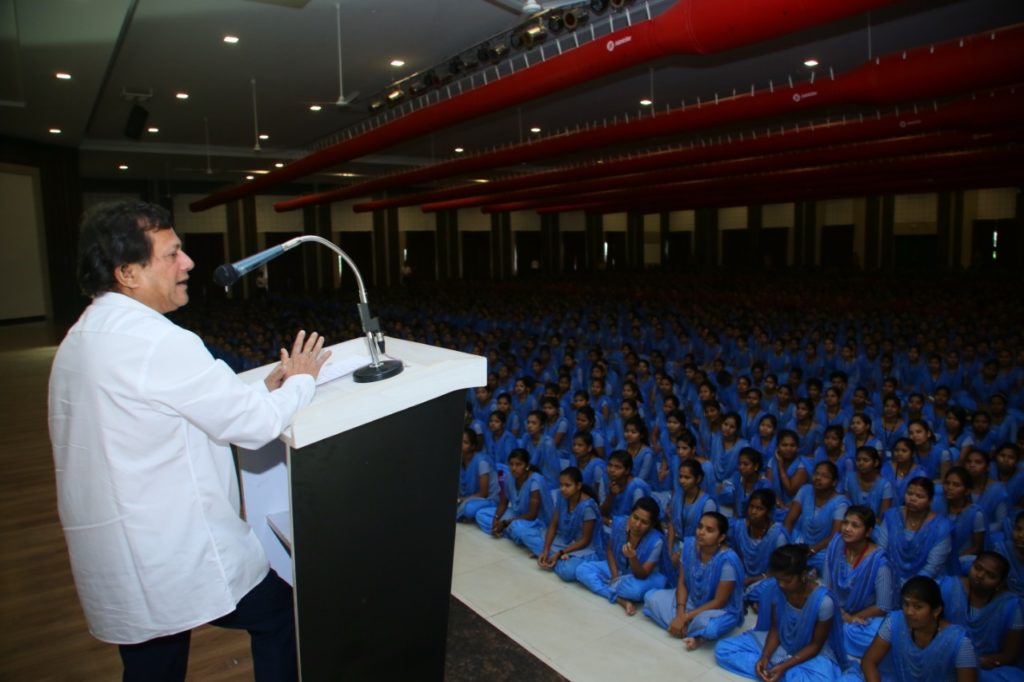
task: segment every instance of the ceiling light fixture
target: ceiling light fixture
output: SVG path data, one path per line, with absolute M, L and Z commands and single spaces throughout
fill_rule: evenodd
M 274 164 L 275 168 L 282 168 L 284 167 L 284 163 L 280 162 L 278 162 Z
M 61 134 L 62 130 L 59 128 L 49 128 L 48 132 L 51 134 Z
M 315 104 L 309 106 L 309 110 L 313 112 L 318 112 L 322 110 L 322 106 Z
M 565 28 L 571 31 L 576 29 L 581 24 L 587 21 L 589 14 L 582 8 L 574 8 L 564 12 L 561 20 Z
M 70 73 L 64 72 L 55 72 L 55 77 L 60 80 L 71 80 L 72 77 Z
M 253 180 L 255 176 L 253 175 L 246 175 L 245 178 L 247 180 Z
M 175 95 L 176 98 L 180 100 L 185 100 L 189 99 L 189 94 L 185 92 L 177 92 Z
M 463 147 L 455 147 L 454 150 L 455 153 L 462 153 L 465 151 Z
M 128 165 L 124 164 L 120 164 L 118 167 L 119 170 L 124 171 L 128 170 Z
M 653 103 L 654 102 L 650 99 L 646 98 L 640 100 L 640 105 L 643 106 L 647 107 L 652 105 Z
M 803 64 L 807 67 L 811 68 L 815 67 L 819 65 L 819 61 L 815 59 L 811 58 L 804 61 Z
M 223 38 L 223 42 L 229 44 L 237 44 L 239 41 L 239 37 L 232 35 L 225 35 Z
M 259 137 L 259 139 L 264 141 L 269 139 L 270 136 L 267 134 L 261 134 L 257 137 Z
M 541 132 L 541 128 L 537 126 L 535 126 L 530 128 L 530 132 L 535 134 Z
M 405 66 L 405 61 L 400 59 L 394 59 L 389 62 L 390 66 L 398 68 Z
M 159 132 L 159 128 L 157 127 L 149 127 L 148 129 L 147 127 L 147 132 L 152 133 L 150 134 L 155 134 Z
M 405 94 L 401 88 L 393 88 L 386 96 L 389 104 L 394 105 L 404 98 Z

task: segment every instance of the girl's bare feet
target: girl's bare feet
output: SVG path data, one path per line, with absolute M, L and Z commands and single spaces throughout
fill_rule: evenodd
M 687 651 L 693 651 L 699 648 L 700 644 L 700 639 L 695 637 L 687 637 L 683 639 L 683 644 Z
M 617 598 L 617 602 L 623 607 L 625 611 L 627 616 L 633 616 L 636 614 L 637 608 L 635 603 L 631 601 L 625 599 L 621 598 Z

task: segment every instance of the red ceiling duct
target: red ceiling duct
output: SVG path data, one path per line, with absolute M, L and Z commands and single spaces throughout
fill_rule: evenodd
M 810 150 L 739 158 L 726 161 L 688 165 L 684 167 L 639 173 L 580 181 L 496 195 L 492 194 L 423 205 L 423 211 L 449 210 L 502 202 L 520 201 L 537 207 L 556 202 L 564 202 L 565 197 L 608 190 L 611 185 L 616 189 L 645 188 L 666 183 L 695 179 L 718 177 L 796 168 L 825 163 L 847 162 L 970 148 L 1018 140 L 1024 137 L 1020 129 L 981 135 L 968 132 L 944 132 L 884 139 L 855 144 L 832 146 Z
M 210 195 L 191 204 L 191 210 L 200 211 L 290 181 L 433 131 L 513 106 L 640 64 L 673 54 L 700 54 L 736 48 L 891 4 L 896 0 L 681 0 L 654 19 L 638 23 L 485 85 L 386 123 L 366 133 L 341 142 L 246 183 Z
M 699 198 L 706 193 L 731 192 L 731 203 L 735 203 L 741 195 L 746 203 L 746 191 L 768 186 L 789 188 L 795 190 L 816 184 L 839 182 L 855 188 L 864 179 L 885 179 L 894 181 L 901 177 L 947 171 L 966 175 L 971 168 L 994 166 L 1011 166 L 1021 153 L 1021 146 L 1001 144 L 1004 140 L 992 140 L 999 146 L 985 149 L 909 156 L 908 157 L 823 165 L 774 171 L 770 174 L 752 173 L 734 176 L 661 184 L 641 190 L 633 188 L 578 195 L 563 200 L 510 202 L 483 206 L 486 213 L 540 209 L 545 213 L 572 204 L 594 210 L 598 207 L 618 207 L 627 206 L 649 212 L 648 208 L 652 203 Z M 1015 138 L 1019 142 L 1021 138 L 1018 130 Z
M 654 139 L 660 137 L 832 106 L 853 105 L 884 105 L 942 97 L 1020 82 L 1024 77 L 1024 24 L 880 57 L 848 73 L 789 86 L 781 86 L 678 108 L 666 113 L 551 137 L 482 154 L 441 163 L 275 204 L 275 210 L 282 211 L 359 196 L 390 187 L 410 185 L 587 150 Z
M 859 119 L 855 118 L 824 124 L 804 124 L 795 128 L 755 130 L 727 141 L 645 154 L 517 176 L 483 184 L 475 183 L 360 203 L 354 206 L 356 213 L 401 206 L 422 205 L 471 197 L 470 203 L 424 206 L 424 210 L 440 210 L 488 203 L 487 195 L 533 188 L 560 186 L 569 190 L 568 183 L 612 177 L 757 155 L 851 143 L 903 135 L 910 131 L 921 133 L 943 130 L 976 130 L 1013 124 L 1024 119 L 1024 87 L 979 93 L 946 105 L 914 111 L 906 109 L 882 116 Z

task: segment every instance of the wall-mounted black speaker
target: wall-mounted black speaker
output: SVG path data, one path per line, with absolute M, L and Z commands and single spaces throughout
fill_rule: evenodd
M 138 140 L 141 136 L 145 129 L 149 113 L 145 108 L 138 104 L 133 104 L 125 124 L 124 135 L 129 138 Z

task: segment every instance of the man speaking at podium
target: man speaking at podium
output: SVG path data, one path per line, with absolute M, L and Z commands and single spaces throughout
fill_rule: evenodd
M 225 364 L 214 359 L 196 335 L 177 326 L 163 316 L 188 303 L 188 274 L 193 266 L 162 207 L 138 202 L 118 202 L 96 206 L 82 218 L 77 279 L 84 292 L 94 299 L 61 343 L 55 358 L 49 384 L 49 424 L 55 459 L 58 506 L 77 589 L 92 635 L 119 646 L 126 680 L 185 680 L 191 628 L 206 623 L 250 631 L 256 680 L 289 680 L 298 677 L 291 588 L 270 569 L 259 540 L 239 513 L 239 491 L 229 442 L 255 450 L 278 436 L 314 395 L 316 377 L 329 355 L 317 334 L 298 333 L 291 352 L 281 350 L 281 362 L 263 384 L 247 385 Z

